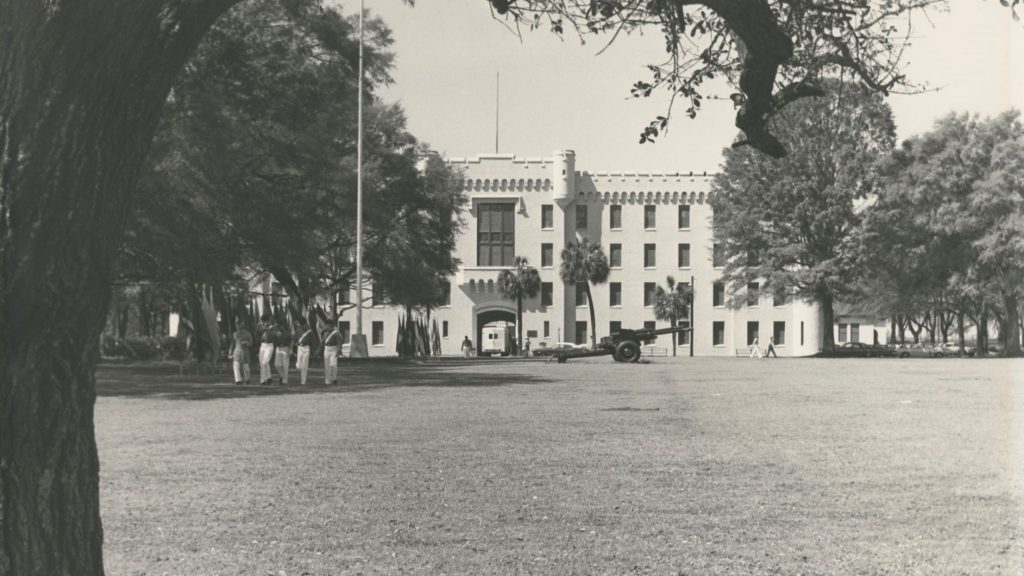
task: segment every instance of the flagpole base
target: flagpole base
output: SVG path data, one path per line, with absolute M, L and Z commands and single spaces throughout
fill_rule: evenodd
M 365 334 L 352 334 L 350 342 L 350 358 L 368 358 L 368 353 L 367 342 Z

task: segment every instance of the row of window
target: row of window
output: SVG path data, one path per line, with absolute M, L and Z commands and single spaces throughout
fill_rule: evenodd
M 767 342 L 760 342 L 760 322 L 756 321 L 747 322 L 746 345 L 751 346 L 756 343 L 763 348 L 767 346 Z M 776 346 L 784 346 L 787 342 L 786 321 L 773 321 L 771 338 Z M 725 346 L 725 321 L 713 321 L 712 326 L 712 345 L 717 346 Z M 575 326 L 576 330 L 575 343 L 586 343 L 588 322 L 584 321 L 577 321 Z M 614 334 L 622 329 L 622 321 L 610 321 L 609 326 L 609 334 Z M 691 332 L 682 332 L 680 336 L 679 345 L 690 345 Z M 804 323 L 800 321 L 799 344 L 804 346 Z M 645 321 L 643 328 L 648 329 L 656 329 L 656 321 Z M 681 321 L 677 324 L 684 327 L 689 325 L 688 321 Z M 546 321 L 545 323 L 545 336 L 549 335 Z
M 687 268 L 691 266 L 691 245 L 687 243 L 679 243 L 677 249 L 677 265 L 681 268 Z M 622 244 L 609 244 L 609 265 L 613 268 L 622 268 L 623 255 Z M 657 253 L 656 244 L 644 244 L 643 250 L 644 268 L 654 268 L 657 264 Z M 541 267 L 554 267 L 553 243 L 542 243 L 541 248 Z
M 371 321 L 371 345 L 377 346 L 385 344 L 384 339 L 384 321 Z M 338 330 L 343 344 L 350 344 L 351 329 L 349 321 L 338 321 Z M 449 334 L 449 329 L 448 320 L 441 321 L 441 338 L 448 338 Z
M 512 266 L 515 255 L 515 203 L 482 203 L 477 206 L 477 266 Z M 689 243 L 682 243 L 678 245 L 677 261 L 678 267 L 690 267 L 691 251 Z M 622 267 L 622 244 L 610 244 L 609 259 L 611 267 Z M 576 229 L 586 229 L 588 225 L 588 205 L 578 205 L 576 213 Z M 656 244 L 644 244 L 644 267 L 656 267 Z M 690 227 L 690 205 L 679 205 L 678 210 L 678 226 L 685 229 Z M 644 228 L 654 229 L 657 205 L 645 205 L 644 210 Z M 542 228 L 554 228 L 553 205 L 542 205 Z M 542 244 L 541 266 L 553 266 L 553 244 Z M 621 228 L 621 205 L 612 205 L 610 209 L 611 228 Z M 724 253 L 716 243 L 713 248 L 713 265 L 717 267 L 725 264 Z
M 622 284 L 618 282 L 609 282 L 609 306 L 613 307 L 622 306 Z M 748 283 L 745 303 L 751 307 L 759 306 L 761 294 L 758 282 Z M 713 307 L 725 307 L 725 285 L 721 282 L 716 282 L 712 284 Z M 553 282 L 542 282 L 541 289 L 541 306 L 553 306 Z M 644 282 L 644 307 L 650 307 L 654 305 L 657 284 L 653 282 Z M 575 306 L 587 306 L 586 289 L 585 284 L 575 284 Z M 788 296 L 783 292 L 773 294 L 773 306 L 778 307 L 788 304 Z M 689 283 L 682 282 L 682 286 L 689 286 Z
M 580 230 L 586 230 L 589 226 L 589 206 L 581 204 L 576 206 L 575 219 L 575 229 Z M 691 205 L 678 205 L 677 210 L 677 228 L 682 229 L 689 229 L 691 225 Z M 609 216 L 609 229 L 622 229 L 622 205 L 611 205 L 608 210 Z M 643 219 L 644 229 L 656 229 L 657 205 L 644 205 Z M 541 226 L 546 229 L 554 228 L 554 207 L 550 203 L 541 206 Z
M 844 323 L 838 323 L 838 330 L 837 341 L 842 343 L 847 341 L 847 331 L 849 328 L 849 342 L 860 342 L 859 329 L 860 328 L 859 323 L 852 323 L 848 324 Z
M 371 324 L 370 344 L 375 345 L 384 345 L 384 321 L 375 320 Z M 761 323 L 756 321 L 746 323 L 746 345 L 754 345 L 756 340 L 760 344 L 766 344 L 759 341 L 761 330 Z M 712 344 L 718 346 L 725 345 L 725 322 L 715 321 L 712 325 Z M 771 332 L 775 345 L 785 345 L 785 322 L 773 322 Z M 578 321 L 575 325 L 575 343 L 587 343 L 587 321 Z M 338 322 L 338 330 L 341 334 L 341 341 L 346 343 L 350 341 L 350 327 L 348 321 Z M 623 322 L 615 320 L 608 323 L 608 335 L 623 330 Z M 688 345 L 690 341 L 690 332 L 683 332 L 680 336 L 679 345 Z M 551 322 L 544 320 L 544 338 L 551 338 Z M 449 327 L 446 320 L 441 322 L 441 337 L 446 338 L 449 333 Z M 852 341 L 857 341 L 857 330 L 860 325 L 850 324 Z M 800 322 L 800 345 L 804 345 L 804 323 Z M 654 329 L 656 324 L 652 321 L 645 321 L 642 326 L 646 329 Z M 840 341 L 845 341 L 845 324 L 841 324 L 841 336 Z M 537 337 L 537 332 L 532 330 L 527 333 L 533 337 Z M 679 326 L 687 326 L 687 321 L 680 321 Z
M 747 321 L 746 342 L 746 346 L 751 346 L 756 343 L 763 348 L 768 344 L 759 340 L 760 336 L 760 323 L 757 321 Z M 772 337 L 776 346 L 781 346 L 786 344 L 787 337 L 785 321 L 775 321 L 772 325 Z M 725 346 L 725 321 L 714 321 L 712 324 L 712 342 L 714 346 Z M 800 321 L 799 340 L 799 345 L 804 346 L 804 323 Z

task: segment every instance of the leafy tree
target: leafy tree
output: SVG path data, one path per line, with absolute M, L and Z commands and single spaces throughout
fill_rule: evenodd
M 254 0 L 233 10 L 221 20 L 180 77 L 167 107 L 143 183 L 128 239 L 131 256 L 157 264 L 149 268 L 219 286 L 240 269 L 269 271 L 287 291 L 294 314 L 300 315 L 316 295 L 334 295 L 354 284 L 355 203 L 355 60 L 358 49 L 355 26 L 332 10 L 286 6 L 270 0 Z M 452 252 L 458 222 L 449 216 L 462 197 L 451 170 L 405 130 L 405 115 L 398 106 L 376 104 L 368 93 L 364 163 L 364 211 L 364 266 L 395 302 L 408 308 L 435 305 L 445 277 L 455 270 Z M 392 58 L 385 50 L 391 40 L 387 28 L 377 20 L 369 19 L 367 91 L 387 80 Z M 181 244 L 170 240 L 183 232 L 191 232 Z
M 661 286 L 657 286 L 655 291 L 654 306 L 655 317 L 660 320 L 668 320 L 673 327 L 677 326 L 680 319 L 687 318 L 689 307 L 692 303 L 692 287 L 684 283 L 676 283 L 674 277 L 668 276 L 666 280 L 667 289 Z M 676 356 L 677 348 L 677 333 L 672 333 L 673 356 Z
M 537 269 L 528 265 L 527 259 L 517 255 L 514 260 L 514 270 L 503 270 L 498 274 L 497 283 L 500 294 L 506 298 L 517 302 L 517 331 L 516 354 L 520 353 L 523 340 L 523 324 L 522 319 L 523 299 L 536 297 L 541 288 L 541 278 Z
M 762 291 L 791 293 L 822 306 L 824 327 L 832 327 L 834 299 L 848 294 L 856 274 L 852 265 L 856 234 L 860 219 L 855 205 L 870 191 L 865 173 L 893 145 L 895 129 L 889 109 L 880 96 L 858 85 L 830 83 L 829 96 L 797 102 L 772 120 L 772 127 L 792 152 L 778 161 L 742 147 L 726 151 L 724 170 L 713 181 L 710 203 L 714 212 L 714 235 L 728 259 L 723 276 L 734 295 L 752 282 L 762 282 Z M 834 347 L 831 329 L 823 330 L 823 349 Z
M 353 184 L 355 141 L 358 35 L 354 24 L 334 10 L 320 10 L 315 4 L 283 4 L 269 0 L 253 0 L 237 7 L 220 20 L 178 79 L 163 114 L 154 149 L 146 166 L 126 244 L 134 255 L 142 255 L 161 272 L 217 285 L 228 279 L 240 267 L 271 271 L 294 299 L 303 303 L 323 289 L 326 258 L 353 234 L 338 222 L 354 221 L 354 206 L 345 193 Z M 404 149 L 416 142 L 404 133 L 404 118 L 399 111 L 372 104 L 372 88 L 387 81 L 392 57 L 385 51 L 390 41 L 388 30 L 378 20 L 368 19 L 367 67 L 368 122 L 399 142 L 397 153 L 408 155 L 402 177 L 415 176 L 414 160 Z M 395 154 L 376 146 L 374 153 Z
M 600 245 L 591 242 L 586 238 L 581 238 L 567 245 L 561 253 L 560 277 L 566 284 L 583 284 L 586 294 L 590 315 L 591 337 L 591 347 L 596 349 L 596 321 L 594 305 L 590 285 L 603 283 L 607 281 L 610 271 L 608 260 Z
M 1010 111 L 991 119 L 952 114 L 939 120 L 932 131 L 908 140 L 889 157 L 878 173 L 882 185 L 877 201 L 866 214 L 864 244 L 865 267 L 879 272 L 868 279 L 872 286 L 884 285 L 895 298 L 906 301 L 924 294 L 946 294 L 955 313 L 971 316 L 979 331 L 979 348 L 984 349 L 989 315 L 996 317 L 1007 354 L 1020 354 L 1020 304 L 1024 294 L 1024 188 L 1020 176 L 1024 171 L 1024 130 L 1018 112 Z
M 560 36 L 570 28 L 582 38 L 610 35 L 609 44 L 620 35 L 656 28 L 665 38 L 666 60 L 649 64 L 650 79 L 635 82 L 631 92 L 637 97 L 648 97 L 657 89 L 667 89 L 673 103 L 678 99 L 687 104 L 686 114 L 693 118 L 701 108 L 704 82 L 723 77 L 738 91 L 730 96 L 737 107 L 736 124 L 746 136 L 735 145 L 748 144 L 776 158 L 786 153 L 784 136 L 780 142 L 768 121 L 791 103 L 809 96 L 819 96 L 829 89 L 821 80 L 842 70 L 854 76 L 857 83 L 878 94 L 915 88 L 902 71 L 902 53 L 912 37 L 914 17 L 945 6 L 945 0 L 853 0 L 834 2 L 803 0 L 592 0 L 588 2 L 566 2 L 559 0 L 489 0 L 497 14 L 511 17 L 517 25 L 536 29 L 546 23 Z M 667 113 L 651 122 L 642 132 L 640 142 L 653 140 L 667 127 L 672 109 L 671 102 Z M 1015 20 L 1020 0 L 1004 0 Z
M 396 205 L 387 227 L 377 226 L 378 231 L 389 230 L 376 236 L 369 248 L 365 264 L 368 272 L 381 287 L 391 302 L 406 307 L 406 326 L 415 326 L 411 315 L 414 309 L 430 310 L 442 304 L 450 289 L 450 279 L 457 269 L 459 262 L 453 255 L 460 221 L 454 217 L 463 201 L 464 196 L 454 174 L 441 158 L 434 154 L 424 154 L 422 166 L 408 183 L 411 188 L 404 204 Z

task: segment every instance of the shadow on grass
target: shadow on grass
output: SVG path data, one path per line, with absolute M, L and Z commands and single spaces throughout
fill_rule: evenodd
M 298 385 L 299 372 L 293 368 L 289 373 L 290 384 L 285 386 L 275 384 L 269 386 L 251 385 L 234 385 L 230 367 L 221 366 L 216 373 L 187 373 L 176 363 L 101 363 L 96 370 L 96 386 L 98 397 L 138 397 L 189 400 L 207 400 L 288 395 L 349 393 L 395 387 L 487 387 L 517 384 L 536 384 L 554 381 L 550 379 L 516 373 L 515 365 L 524 361 L 489 361 L 490 369 L 486 372 L 463 370 L 468 367 L 479 366 L 481 362 L 458 360 L 433 360 L 425 362 L 414 362 L 385 359 L 339 363 L 339 385 L 324 386 L 322 369 L 310 369 L 307 386 Z M 259 369 L 253 371 L 254 381 L 259 379 Z

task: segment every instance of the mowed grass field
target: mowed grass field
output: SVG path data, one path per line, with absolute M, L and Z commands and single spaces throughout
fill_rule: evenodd
M 596 358 L 562 364 L 527 362 L 366 363 L 341 366 L 342 387 L 237 388 L 210 377 L 181 377 L 163 368 L 101 367 L 96 411 L 107 568 L 111 575 L 570 574 L 649 574 L 1024 575 L 1024 361 L 996 359 L 897 360 L 660 358 L 633 366 Z

